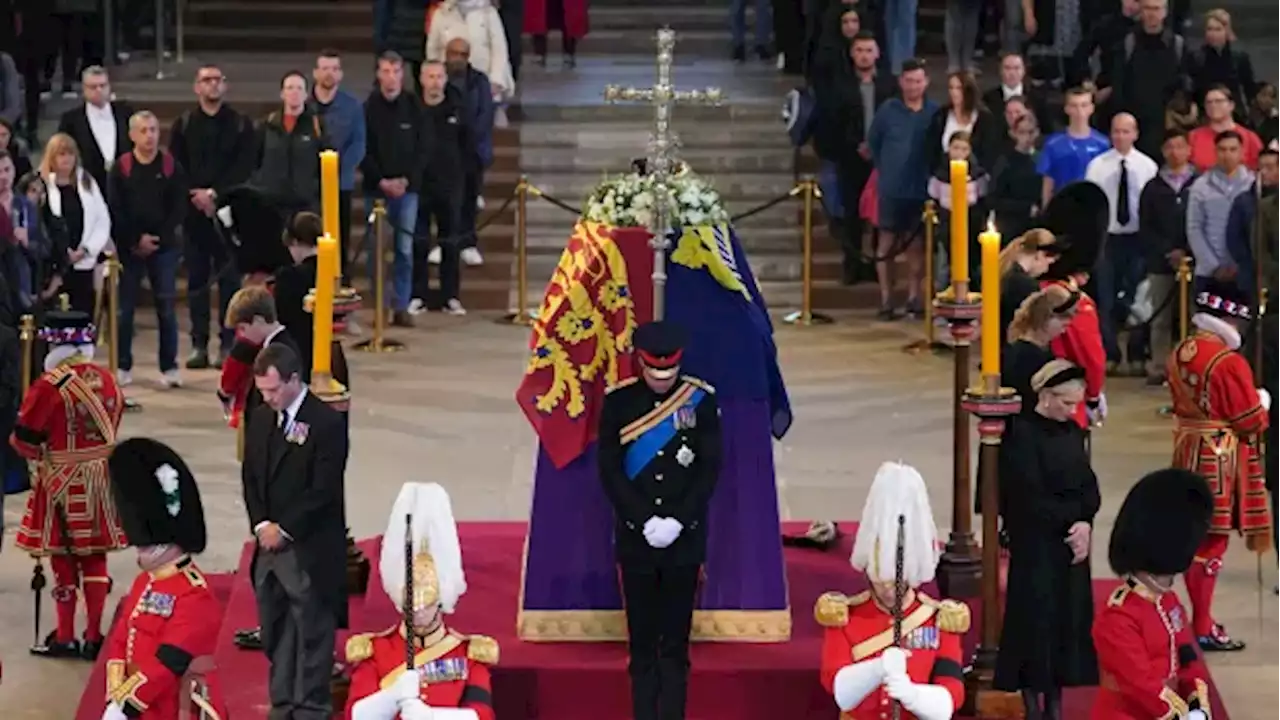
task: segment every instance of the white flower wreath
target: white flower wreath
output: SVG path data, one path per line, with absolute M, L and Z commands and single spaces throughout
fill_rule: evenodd
M 633 173 L 607 179 L 594 189 L 585 202 L 582 214 L 585 220 L 620 227 L 651 227 L 657 203 L 656 189 L 653 176 Z M 672 226 L 701 226 L 727 223 L 730 217 L 723 207 L 719 194 L 710 183 L 687 169 L 667 179 L 667 207 Z

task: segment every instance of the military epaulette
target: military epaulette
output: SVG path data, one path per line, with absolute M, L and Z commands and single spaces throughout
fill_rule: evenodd
M 938 629 L 948 633 L 961 634 L 967 633 L 971 625 L 971 613 L 969 607 L 963 602 L 947 599 L 939 601 L 921 593 L 917 593 L 920 603 L 934 608 L 936 612 L 936 625 Z
M 835 592 L 827 592 L 820 596 L 815 604 L 814 617 L 820 626 L 834 628 L 843 627 L 849 623 L 849 606 L 862 603 L 857 595 L 851 598 L 841 593 Z
M 207 587 L 207 582 L 205 577 L 198 567 L 192 564 L 183 568 L 182 573 L 192 587 L 199 588 Z
M 705 381 L 693 376 L 683 375 L 680 377 L 685 381 L 694 386 L 701 389 L 710 394 L 714 394 L 715 390 L 713 386 Z
M 1128 583 L 1124 583 L 1118 587 L 1111 594 L 1107 603 L 1108 607 L 1119 607 L 1123 605 L 1127 597 L 1130 593 L 1132 589 Z
M 499 645 L 496 640 L 491 637 L 483 635 L 470 635 L 467 640 L 467 659 L 491 666 L 497 665 L 499 659 Z
M 350 636 L 345 647 L 345 652 L 346 662 L 351 665 L 357 664 L 369 659 L 373 654 L 373 634 L 365 633 Z
M 612 393 L 617 390 L 627 387 L 635 383 L 639 380 L 639 376 L 635 376 L 619 381 L 619 382 L 609 386 L 606 390 L 606 395 Z

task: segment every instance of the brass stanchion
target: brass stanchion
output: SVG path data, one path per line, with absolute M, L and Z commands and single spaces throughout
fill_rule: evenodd
M 536 193 L 528 182 L 527 177 L 522 175 L 516 189 L 516 235 L 515 240 L 517 297 L 514 311 L 506 314 L 498 319 L 498 323 L 519 326 L 528 326 L 533 324 L 536 315 L 528 308 L 527 300 L 528 286 L 527 204 L 528 196 L 531 191 Z
M 25 314 L 20 318 L 19 333 L 21 358 L 20 363 L 21 378 L 20 385 L 23 399 L 31 384 L 32 379 L 36 333 L 34 315 Z M 43 645 L 40 629 L 41 617 L 41 600 L 43 591 L 47 585 L 42 562 L 36 557 L 29 586 L 33 593 L 34 605 L 33 648 Z M 35 467 L 31 464 L 26 464 L 28 475 L 28 487 L 33 486 L 35 478 Z
M 785 323 L 803 326 L 823 325 L 834 323 L 833 318 L 813 311 L 812 289 L 813 283 L 813 220 L 815 199 L 821 197 L 821 192 L 815 179 L 810 176 L 801 180 L 799 185 L 793 190 L 793 194 L 803 194 L 802 275 L 802 302 L 800 310 L 789 314 L 782 319 Z
M 386 207 L 385 200 L 377 199 L 373 210 L 374 248 L 375 257 L 374 264 L 374 281 L 375 309 L 372 338 L 353 345 L 357 349 L 365 352 L 378 353 L 396 352 L 405 349 L 405 344 L 385 336 L 386 314 L 385 299 L 385 270 L 386 262 L 385 243 Z
M 30 314 L 25 314 L 20 317 L 19 335 L 21 351 L 21 390 L 24 397 L 31 384 L 34 359 L 34 344 L 36 333 L 34 316 Z
M 933 297 L 935 293 L 935 231 L 938 221 L 937 208 L 934 201 L 930 200 L 925 203 L 922 218 L 924 229 L 924 275 L 925 297 Z M 924 338 L 905 345 L 902 351 L 915 354 L 925 351 L 935 351 L 946 350 L 950 347 L 936 341 L 935 315 L 934 304 L 928 301 L 923 307 Z
M 1189 325 L 1190 287 L 1192 280 L 1191 262 L 1189 258 L 1183 258 L 1177 272 L 1177 280 L 1179 287 L 1179 340 L 1185 340 L 1189 333 Z
M 104 288 L 106 296 L 106 315 L 108 358 L 108 364 L 112 377 L 119 379 L 119 285 L 122 266 L 117 255 L 108 253 L 105 263 Z M 124 411 L 137 411 L 142 409 L 141 403 L 124 396 Z

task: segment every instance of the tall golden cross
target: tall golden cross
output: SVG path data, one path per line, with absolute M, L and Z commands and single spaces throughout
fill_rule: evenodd
M 654 285 L 653 320 L 661 320 L 664 315 L 664 293 L 666 281 L 665 254 L 670 245 L 668 234 L 670 230 L 669 183 L 672 171 L 676 165 L 678 141 L 671 129 L 671 117 L 674 107 L 679 104 L 692 105 L 718 106 L 725 100 L 720 88 L 711 87 L 701 90 L 678 90 L 673 86 L 672 73 L 676 33 L 667 26 L 657 31 L 656 80 L 651 88 L 638 88 L 607 85 L 604 91 L 604 98 L 608 103 L 627 102 L 639 102 L 651 104 L 655 112 L 655 129 L 649 144 L 649 154 L 646 170 L 653 178 L 655 203 L 652 246 L 654 250 L 654 269 L 652 278 Z

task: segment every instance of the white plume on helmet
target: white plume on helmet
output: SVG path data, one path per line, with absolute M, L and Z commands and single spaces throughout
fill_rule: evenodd
M 933 516 L 925 483 L 919 472 L 911 466 L 895 462 L 885 462 L 880 467 L 872 483 L 857 531 L 850 560 L 852 567 L 865 573 L 874 582 L 894 581 L 898 540 L 898 517 L 905 516 L 903 576 L 907 585 L 914 588 L 932 581 L 940 555 L 937 529 Z
M 382 542 L 379 568 L 383 589 L 397 606 L 404 601 L 405 566 L 406 516 L 412 514 L 413 555 L 426 551 L 432 557 L 439 586 L 440 605 L 444 613 L 452 613 L 458 600 L 467 590 L 459 538 L 449 496 L 441 485 L 434 483 L 405 483 L 394 504 Z

